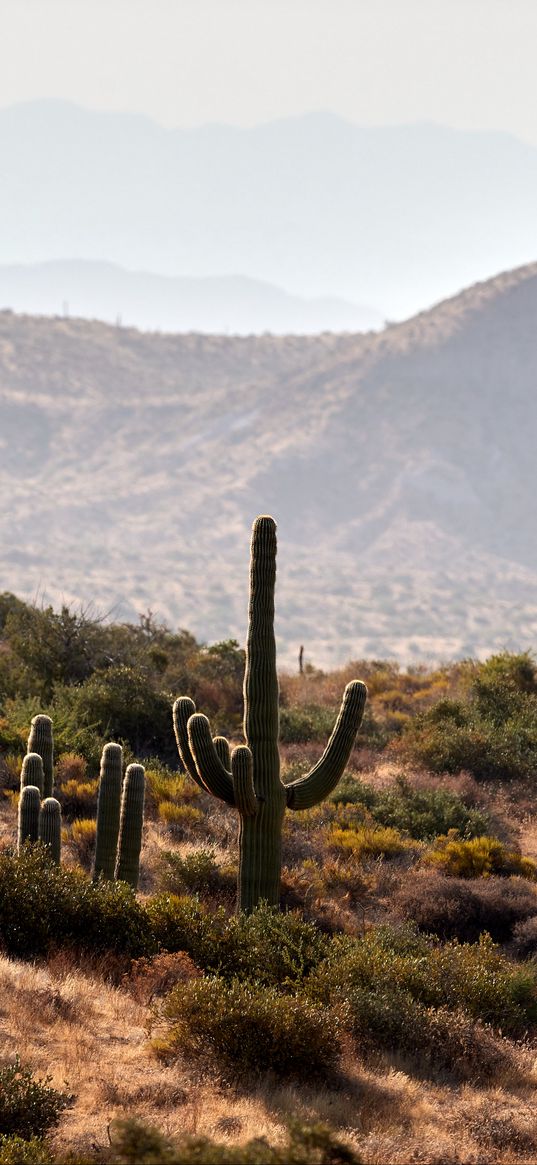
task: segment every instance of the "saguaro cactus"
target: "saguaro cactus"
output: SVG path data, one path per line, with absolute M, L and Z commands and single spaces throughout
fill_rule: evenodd
M 104 746 L 101 762 L 97 809 L 97 822 L 94 881 L 101 875 L 108 880 L 113 880 L 115 869 L 120 820 L 123 755 L 121 745 L 114 743 L 110 743 Z
M 145 790 L 145 770 L 140 764 L 131 764 L 127 768 L 122 792 L 119 835 L 115 875 L 116 879 L 126 881 L 136 890 L 138 885 L 140 856 L 142 836 Z
M 39 790 L 41 796 L 43 795 L 44 781 L 43 761 L 40 755 L 34 752 L 30 752 L 24 757 L 21 770 L 21 777 L 20 784 L 21 790 L 26 786 L 36 786 Z
M 18 849 L 20 850 L 25 841 L 34 842 L 38 840 L 39 832 L 39 817 L 41 801 L 39 787 L 27 785 L 22 788 L 19 801 L 18 820 Z
M 306 809 L 320 802 L 335 788 L 345 768 L 362 718 L 367 692 L 363 682 L 353 681 L 347 685 L 339 715 L 325 751 L 319 762 L 307 775 L 285 786 L 280 779 L 278 687 L 274 630 L 274 594 L 276 570 L 276 524 L 270 516 L 261 516 L 254 522 L 251 547 L 249 619 L 244 686 L 244 733 L 246 742 L 231 753 L 226 741 L 219 737 L 213 741 L 207 717 L 197 713 L 193 701 L 183 696 L 174 703 L 174 725 L 181 761 L 196 783 L 226 803 L 238 808 L 240 849 L 238 908 L 249 912 L 262 900 L 279 905 L 281 870 L 281 832 L 286 807 L 295 810 Z
M 43 763 L 44 778 L 43 795 L 47 798 L 52 796 L 53 788 L 53 739 L 52 720 L 44 714 L 39 714 L 32 719 L 30 733 L 28 740 L 28 753 L 36 753 L 41 756 Z
M 56 864 L 60 864 L 61 858 L 61 807 L 59 801 L 50 796 L 42 802 L 39 814 L 39 839 L 42 843 L 50 848 L 50 857 Z

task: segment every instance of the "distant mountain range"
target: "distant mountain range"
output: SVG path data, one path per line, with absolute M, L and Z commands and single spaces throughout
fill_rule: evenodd
M 249 526 L 257 513 L 272 512 L 279 523 L 277 626 L 281 660 L 294 666 L 300 642 L 312 662 L 322 667 L 365 655 L 410 661 L 534 647 L 537 639 L 537 542 L 535 538 L 535 450 L 537 446 L 537 263 L 482 283 L 407 322 L 370 335 L 246 338 L 158 335 L 81 321 L 24 317 L 0 312 L 0 587 L 31 598 L 90 602 L 120 618 L 134 618 L 149 607 L 174 626 L 185 626 L 205 640 L 245 636 Z
M 272 285 L 299 299 L 336 299 L 369 306 L 392 319 L 402 319 L 477 280 L 532 260 L 537 253 L 537 149 L 503 133 L 458 131 L 430 124 L 365 129 L 323 112 L 244 129 L 215 125 L 169 131 L 142 116 L 90 111 L 62 102 L 40 101 L 0 110 L 0 254 L 3 265 L 27 264 L 70 259 L 112 263 L 127 269 L 190 279 L 239 276 Z M 328 305 L 321 327 L 339 319 L 334 305 Z
M 280 289 L 260 281 L 240 276 L 225 276 L 198 278 L 175 278 L 140 272 L 129 272 L 111 263 L 70 260 L 58 262 L 0 267 L 0 305 L 22 313 L 83 317 L 159 331 L 249 334 L 268 332 L 275 334 L 308 334 L 326 331 L 366 331 L 382 327 L 384 321 L 379 312 L 330 297 L 308 299 L 289 295 Z

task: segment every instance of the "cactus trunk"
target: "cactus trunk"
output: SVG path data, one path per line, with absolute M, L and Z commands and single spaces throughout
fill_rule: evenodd
M 276 648 L 274 630 L 274 598 L 276 574 L 276 525 L 271 517 L 260 517 L 254 525 L 251 546 L 249 615 L 244 686 L 244 735 L 252 756 L 258 806 L 255 815 L 240 815 L 239 848 L 239 909 L 248 912 L 262 900 L 272 905 L 279 905 L 281 873 L 281 833 L 286 804 L 285 791 L 280 781 L 279 732 L 279 689 L 276 665 Z

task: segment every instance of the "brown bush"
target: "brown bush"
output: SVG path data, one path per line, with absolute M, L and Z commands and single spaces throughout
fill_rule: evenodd
M 138 958 L 133 961 L 129 973 L 122 978 L 122 985 L 141 1005 L 148 1005 L 153 999 L 164 995 L 179 983 L 185 983 L 201 977 L 202 973 L 196 966 L 188 954 L 182 951 L 174 953 L 163 952 L 151 958 Z
M 404 883 L 396 894 L 393 905 L 393 918 L 414 921 L 420 930 L 434 934 L 443 939 L 457 938 L 460 942 L 475 942 L 482 932 L 488 932 L 495 941 L 504 942 L 511 938 L 516 925 L 537 914 L 537 894 L 523 879 L 492 877 L 469 883 L 466 879 L 450 877 L 436 871 L 418 870 L 408 882 Z

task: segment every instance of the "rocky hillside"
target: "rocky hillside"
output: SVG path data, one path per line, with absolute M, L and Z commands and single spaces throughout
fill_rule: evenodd
M 257 512 L 273 512 L 280 525 L 278 628 L 282 660 L 292 663 L 302 641 L 310 661 L 323 666 L 364 654 L 414 660 L 532 646 L 537 636 L 537 547 L 534 536 L 534 454 L 537 438 L 537 267 L 537 263 L 494 279 L 378 335 L 239 338 L 157 335 L 81 321 L 0 315 L 0 536 L 3 547 L 0 589 L 51 600 L 77 600 L 130 619 L 146 608 L 206 639 L 244 636 L 249 527 Z

